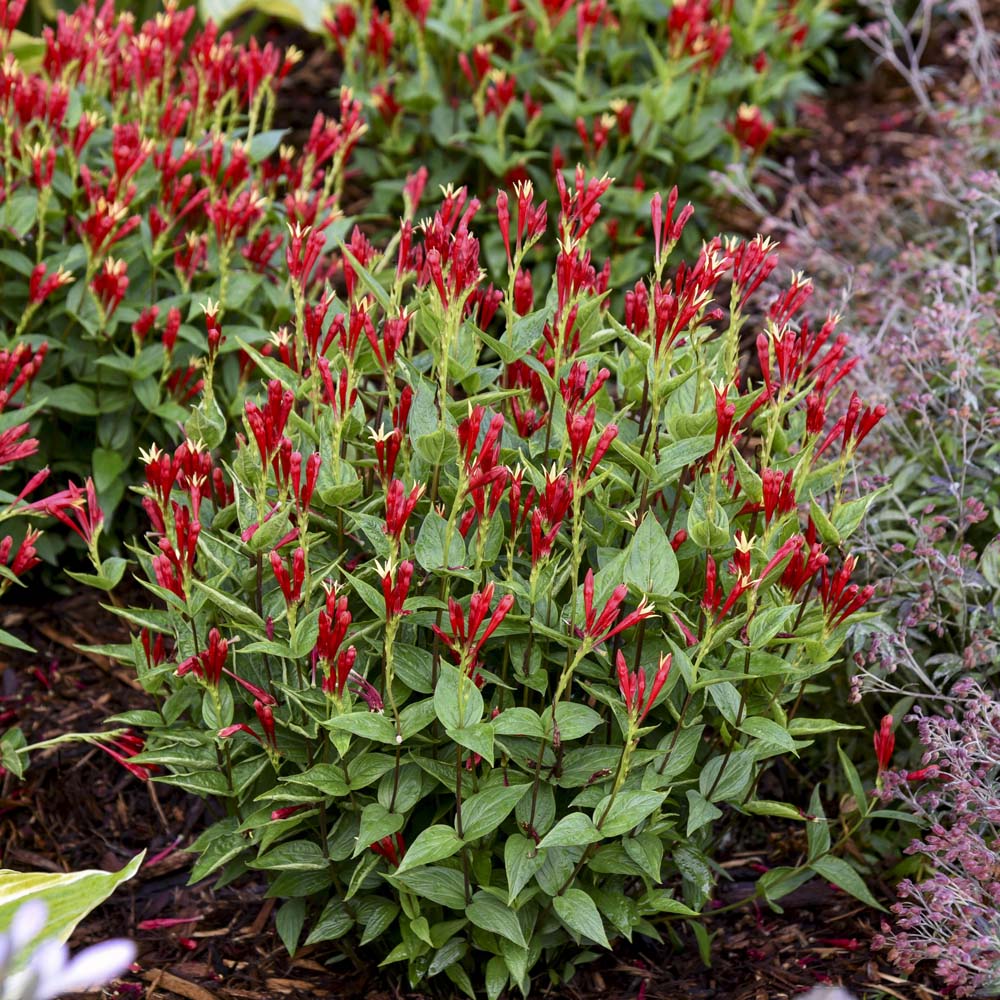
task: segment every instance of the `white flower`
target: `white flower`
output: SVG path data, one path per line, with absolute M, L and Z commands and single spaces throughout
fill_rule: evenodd
M 122 974 L 134 960 L 137 950 L 131 941 L 121 939 L 103 942 L 86 949 L 71 959 L 67 947 L 55 939 L 37 940 L 44 931 L 48 910 L 41 900 L 29 900 L 18 909 L 7 931 L 0 935 L 0 1000 L 54 1000 L 63 995 L 99 987 Z

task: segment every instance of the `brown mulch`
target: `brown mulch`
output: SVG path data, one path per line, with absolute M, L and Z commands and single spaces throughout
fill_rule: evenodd
M 137 875 L 83 923 L 72 943 L 75 948 L 114 936 L 133 936 L 141 949 L 137 967 L 113 995 L 151 1000 L 263 1000 L 267 998 L 372 998 L 384 1000 L 440 995 L 448 984 L 436 981 L 425 993 L 410 992 L 398 969 L 354 968 L 325 946 L 306 947 L 289 959 L 274 930 L 274 900 L 266 899 L 264 881 L 252 878 L 215 890 L 212 879 L 188 887 L 186 873 L 192 857 L 183 850 L 213 818 L 209 805 L 172 787 L 138 781 L 98 748 L 73 744 L 36 753 L 23 786 L 8 776 L 0 787 L 0 866 L 21 870 L 66 871 L 87 868 L 118 869 L 143 848 L 149 860 Z M 780 1000 L 822 983 L 842 984 L 859 996 L 876 989 L 885 995 L 926 1000 L 933 992 L 893 978 L 883 960 L 867 950 L 879 916 L 829 886 L 815 883 L 783 901 L 784 914 L 748 905 L 707 920 L 714 937 L 713 966 L 704 968 L 691 934 L 676 924 L 677 940 L 623 942 L 560 988 L 537 982 L 540 994 L 574 1000 L 597 998 Z M 101 655 L 78 652 L 77 645 L 124 641 L 124 626 L 86 593 L 33 608 L 5 607 L 0 613 L 0 625 L 36 647 L 37 655 L 13 653 L 0 662 L 0 713 L 16 713 L 3 724 L 20 724 L 31 742 L 64 732 L 100 730 L 109 715 L 147 704 L 131 673 Z M 723 863 L 732 881 L 722 883 L 718 902 L 723 905 L 749 896 L 758 873 L 771 864 L 794 864 L 801 856 L 801 830 L 777 828 L 756 851 L 736 850 Z M 190 916 L 192 922 L 158 931 L 136 930 L 142 921 Z

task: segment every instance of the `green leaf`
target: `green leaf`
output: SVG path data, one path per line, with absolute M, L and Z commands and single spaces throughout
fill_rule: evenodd
M 404 824 L 404 817 L 396 813 L 389 812 L 381 803 L 375 802 L 365 806 L 362 812 L 357 842 L 353 855 L 355 857 L 369 849 L 371 845 L 401 830 Z
M 787 731 L 777 723 L 770 719 L 762 717 L 751 716 L 743 720 L 739 728 L 743 732 L 752 737 L 779 747 L 785 751 L 795 752 L 795 745 L 794 741 Z
M 52 389 L 46 395 L 45 400 L 47 407 L 71 414 L 89 416 L 96 416 L 100 411 L 94 391 L 88 387 L 74 383 Z
M 624 582 L 642 593 L 668 597 L 674 592 L 678 579 L 678 565 L 673 549 L 662 526 L 653 515 L 648 514 L 639 526 L 629 546 L 625 567 Z
M 503 711 L 493 722 L 494 730 L 497 735 L 523 736 L 539 739 L 545 737 L 545 728 L 537 713 L 530 709 L 522 707 L 515 707 Z
M 207 594 L 216 605 L 230 617 L 233 621 L 252 626 L 264 633 L 265 623 L 247 603 L 236 599 L 232 596 L 201 581 L 192 577 L 192 581 L 197 588 Z
M 276 916 L 276 927 L 280 938 L 290 956 L 294 955 L 305 920 L 306 912 L 306 900 L 298 898 L 285 902 L 278 910 Z
M 21 905 L 30 900 L 39 900 L 47 906 L 46 922 L 41 938 L 66 942 L 80 921 L 112 894 L 118 886 L 135 875 L 146 855 L 143 851 L 119 871 L 111 873 L 95 870 L 88 870 L 61 874 L 0 870 L 0 934 L 8 929 Z M 7 969 L 8 976 L 15 970 Z
M 31 653 L 35 652 L 34 648 L 24 642 L 6 630 L 0 629 L 0 645 L 11 648 Z
M 448 529 L 446 520 L 435 512 L 431 511 L 424 518 L 414 546 L 414 554 L 419 564 L 429 572 L 463 567 L 466 562 L 465 544 L 460 532 L 454 526 L 448 541 L 448 557 L 445 559 L 445 545 Z
M 425 897 L 431 901 L 454 910 L 463 910 L 465 906 L 464 879 L 461 872 L 454 869 L 432 866 L 404 872 L 401 876 L 398 871 L 392 874 L 392 881 L 401 883 L 419 897 Z
M 466 842 L 473 841 L 497 829 L 531 787 L 528 783 L 508 786 L 496 785 L 474 794 L 462 803 L 463 838 Z
M 655 468 L 655 472 L 650 488 L 658 490 L 671 483 L 678 472 L 700 459 L 712 449 L 715 440 L 713 434 L 704 434 L 677 441 L 668 446 L 661 451 L 661 457 Z
M 884 908 L 878 902 L 872 894 L 859 874 L 844 860 L 831 855 L 827 855 L 810 862 L 809 867 L 820 876 L 866 904 L 884 912 Z
M 271 130 L 254 135 L 247 147 L 247 151 L 251 162 L 258 163 L 265 159 L 277 150 L 287 130 Z
M 641 912 L 645 914 L 667 913 L 691 917 L 698 916 L 698 911 L 691 908 L 679 900 L 673 898 L 668 889 L 654 889 L 647 893 L 639 902 Z
M 272 871 L 298 871 L 323 870 L 327 868 L 329 862 L 316 842 L 305 840 L 296 840 L 279 845 L 256 859 L 247 863 L 250 868 Z
M 352 928 L 354 921 L 343 901 L 338 896 L 334 896 L 327 903 L 315 924 L 312 928 L 305 942 L 306 947 L 319 942 L 339 939 Z
M 634 828 L 660 807 L 666 797 L 665 793 L 651 791 L 623 790 L 618 793 L 599 830 L 603 838 L 614 838 Z M 596 820 L 600 820 L 604 813 L 608 799 L 604 799 L 598 806 L 594 814 Z
M 494 956 L 487 962 L 485 977 L 485 984 L 487 995 L 487 1000 L 498 1000 L 508 981 L 508 972 L 506 964 L 501 956 Z
M 446 734 L 449 738 L 463 747 L 470 750 L 491 765 L 495 757 L 494 744 L 494 731 L 492 723 L 482 722 L 473 725 L 457 728 L 446 728 Z
M 92 454 L 91 461 L 94 483 L 98 491 L 104 491 L 119 479 L 126 467 L 126 462 L 123 456 L 118 452 L 103 448 L 95 448 Z
M 398 875 L 417 867 L 435 862 L 454 855 L 462 846 L 462 842 L 452 826 L 434 825 L 422 831 L 408 848 L 405 855 L 396 871 Z
M 527 947 L 527 942 L 517 916 L 508 905 L 491 894 L 480 890 L 475 895 L 466 910 L 466 915 L 475 926 L 499 935 L 523 947 Z
M 581 846 L 596 842 L 602 839 L 602 834 L 597 829 L 592 819 L 582 812 L 571 812 L 558 821 L 540 842 L 539 848 L 563 847 L 568 846 Z
M 394 723 L 383 715 L 367 711 L 353 712 L 337 716 L 321 724 L 333 730 L 348 732 L 363 738 L 387 744 L 395 745 L 397 736 Z
M 601 715 L 587 705 L 566 701 L 560 701 L 556 708 L 555 717 L 561 740 L 565 742 L 585 736 L 603 722 Z M 548 734 L 551 738 L 551 715 L 546 713 L 544 720 Z
M 583 889 L 572 887 L 553 899 L 553 906 L 556 913 L 566 927 L 579 936 L 590 940 L 610 950 L 610 945 L 607 938 L 598 908 L 592 898 Z
M 816 784 L 812 791 L 809 808 L 810 819 L 806 827 L 809 860 L 811 861 L 828 853 L 831 845 L 831 838 L 830 829 L 823 810 L 821 795 L 821 784 Z
M 799 809 L 789 804 L 771 800 L 755 800 L 741 806 L 741 810 L 752 815 L 772 816 L 794 820 L 803 821 L 803 816 Z
M 520 834 L 513 834 L 506 841 L 504 851 L 504 862 L 508 883 L 508 904 L 512 905 L 517 896 L 544 864 L 546 855 L 544 850 L 536 847 L 534 841 Z
M 866 797 L 863 784 L 853 763 L 838 742 L 837 747 L 838 756 L 848 782 L 850 789 L 855 800 L 855 808 L 860 811 L 865 807 Z
M 706 825 L 722 815 L 722 810 L 711 803 L 696 789 L 688 789 L 686 793 L 689 809 L 688 819 L 685 836 L 689 837 Z
M 852 730 L 864 729 L 864 726 L 840 723 L 833 720 L 814 718 L 796 717 L 788 723 L 788 732 L 793 736 L 799 737 L 815 735 L 833 731 Z
M 484 705 L 482 695 L 471 679 L 467 677 L 462 678 L 458 670 L 449 664 L 442 663 L 434 695 L 434 706 L 437 717 L 446 728 L 456 730 L 471 726 L 482 720 Z M 460 688 L 463 701 L 460 705 Z
M 751 649 L 760 649 L 766 646 L 777 634 L 783 630 L 795 612 L 799 609 L 798 605 L 784 606 L 764 609 L 757 612 L 751 620 L 747 629 L 747 633 Z

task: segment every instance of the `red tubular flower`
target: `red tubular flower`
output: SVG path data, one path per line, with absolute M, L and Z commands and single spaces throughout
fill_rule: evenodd
M 722 588 L 718 584 L 716 562 L 712 556 L 708 555 L 706 561 L 705 584 L 701 606 L 713 624 L 717 624 L 728 615 L 735 603 L 754 583 L 749 575 L 742 575 L 738 577 L 729 594 L 724 601 Z
M 38 449 L 38 440 L 33 438 L 19 440 L 29 431 L 29 423 L 23 423 L 0 432 L 0 467 L 34 455 Z
M 557 476 L 550 472 L 546 477 L 546 483 L 542 493 L 537 498 L 538 504 L 531 514 L 531 558 L 533 567 L 542 559 L 547 558 L 551 553 L 552 547 L 572 502 L 574 485 L 564 472 Z
M 505 249 L 508 265 L 512 267 L 512 259 L 510 247 L 510 223 L 511 219 L 509 207 L 509 200 L 506 192 L 501 188 L 498 192 L 496 201 L 498 222 Z
M 407 560 L 401 563 L 394 572 L 388 564 L 383 566 L 376 562 L 375 567 L 381 578 L 387 620 L 410 613 L 402 608 L 408 595 L 414 569 L 413 563 Z
M 868 584 L 862 588 L 855 584 L 848 584 L 856 566 L 856 557 L 848 556 L 839 570 L 831 576 L 823 566 L 819 591 L 829 628 L 836 628 L 851 615 L 862 608 L 874 594 L 874 587 Z
M 310 803 L 302 803 L 301 804 L 279 808 L 272 811 L 269 818 L 273 821 L 280 821 L 291 817 L 301 811 L 310 808 Z
M 393 867 L 398 867 L 405 853 L 406 847 L 404 839 L 401 833 L 397 833 L 394 837 L 388 836 L 370 846 L 372 851 L 382 857 Z
M 646 683 L 645 673 L 640 666 L 634 673 L 630 674 L 622 651 L 618 650 L 616 656 L 616 668 L 619 686 L 628 714 L 637 724 L 641 724 L 647 715 L 669 676 L 672 660 L 672 654 L 661 656 L 648 699 L 644 699 Z
M 736 119 L 726 127 L 736 140 L 755 154 L 759 153 L 766 144 L 774 129 L 774 125 L 765 121 L 759 108 L 753 105 L 744 104 L 739 107 Z
M 401 539 L 407 520 L 412 513 L 424 491 L 424 484 L 415 485 L 407 497 L 403 481 L 393 478 L 386 491 L 386 507 L 384 533 L 397 541 Z
M 29 303 L 36 305 L 43 303 L 51 294 L 59 288 L 71 283 L 74 279 L 72 274 L 60 267 L 52 274 L 48 274 L 44 263 L 38 263 L 32 271 L 29 280 Z
M 238 732 L 242 732 L 252 737 L 263 746 L 265 745 L 264 741 L 251 727 L 244 723 L 235 723 L 218 731 L 217 736 L 221 739 L 226 739 L 230 738 Z
M 273 712 L 271 705 L 260 700 L 254 700 L 254 710 L 260 722 L 267 742 L 272 749 L 277 749 L 277 744 L 275 726 Z
M 156 765 L 144 765 L 132 762 L 131 758 L 143 752 L 145 748 L 145 742 L 143 738 L 131 733 L 125 733 L 119 736 L 109 738 L 108 742 L 97 742 L 98 746 L 139 780 L 145 781 L 150 779 L 157 769 Z
M 765 468 L 761 473 L 763 497 L 763 506 L 765 518 L 765 524 L 769 524 L 776 513 L 780 515 L 791 512 L 796 508 L 797 500 L 793 486 L 793 471 L 782 472 Z
M 797 552 L 800 551 L 804 538 L 801 534 L 794 534 L 784 543 L 770 559 L 761 572 L 756 582 L 756 586 L 760 585 L 774 569 L 783 563 L 785 559 Z
M 560 394 L 568 411 L 577 412 L 593 398 L 610 377 L 610 370 L 604 367 L 598 371 L 588 387 L 588 364 L 584 361 L 579 361 L 572 364 L 568 377 L 559 381 Z
M 322 686 L 325 693 L 342 697 L 356 659 L 356 651 L 353 646 L 340 650 L 353 617 L 348 608 L 348 600 L 345 595 L 337 596 L 336 590 L 330 590 L 326 597 L 325 609 L 320 611 L 318 636 L 313 652 L 314 663 L 318 662 L 326 673 Z
M 459 424 L 457 431 L 458 441 L 470 490 L 490 484 L 507 470 L 498 465 L 501 445 L 500 439 L 506 421 L 502 414 L 495 414 L 491 420 L 481 445 L 478 440 L 485 409 L 481 406 L 476 406 L 470 410 L 469 416 Z
M 218 687 L 228 654 L 229 642 L 221 637 L 218 629 L 214 627 L 209 631 L 207 648 L 186 660 L 179 665 L 176 672 L 177 676 L 183 676 L 192 671 L 212 687 Z
M 891 714 L 887 714 L 882 718 L 879 728 L 874 735 L 873 741 L 879 773 L 887 769 L 890 763 L 894 748 L 895 738 L 893 731 L 893 718 Z
M 287 606 L 299 603 L 305 575 L 306 563 L 305 551 L 299 546 L 293 553 L 291 574 L 277 551 L 271 551 L 270 556 L 270 562 L 276 579 L 282 592 Z
M 326 244 L 326 235 L 323 231 L 306 226 L 302 226 L 298 222 L 289 225 L 290 236 L 286 251 L 286 263 L 292 283 L 303 288 L 309 284 L 311 274 Z
M 119 306 L 125 295 L 129 286 L 129 280 L 125 261 L 106 257 L 100 269 L 91 282 L 91 288 L 103 311 L 105 318 L 110 318 Z
M 90 548 L 97 543 L 104 520 L 104 514 L 97 500 L 95 487 L 92 479 L 88 477 L 84 489 L 71 483 L 67 489 L 28 505 L 32 510 L 52 516 L 76 533 Z M 2 457 L 2 445 L 0 445 L 0 457 Z M 67 512 L 72 511 L 72 517 Z
M 246 423 L 257 444 L 264 467 L 271 462 L 283 436 L 294 401 L 294 394 L 289 390 L 285 389 L 278 380 L 271 380 L 268 385 L 267 401 L 262 409 L 249 399 L 245 405 Z
M 15 577 L 19 577 L 39 564 L 41 560 L 37 555 L 35 544 L 41 536 L 41 532 L 33 529 L 28 529 L 11 561 L 10 557 L 13 546 L 13 536 L 6 536 L 0 543 L 0 564 L 8 568 Z
M 474 674 L 480 651 L 487 640 L 500 625 L 514 605 L 514 595 L 503 595 L 478 641 L 476 636 L 488 612 L 494 593 L 494 585 L 491 581 L 481 592 L 473 593 L 470 600 L 467 620 L 459 602 L 449 598 L 449 612 L 451 635 L 447 634 L 436 625 L 431 626 L 434 631 L 450 650 L 457 662 L 466 664 L 470 676 Z
M 165 660 L 166 654 L 164 635 L 158 633 L 153 640 L 149 629 L 143 628 L 140 633 L 140 637 L 146 661 L 147 667 L 151 669 L 157 666 Z
M 639 622 L 655 615 L 653 608 L 643 598 L 635 611 L 629 613 L 615 625 L 621 606 L 628 594 L 628 587 L 625 583 L 616 587 L 600 614 L 596 614 L 593 604 L 594 596 L 594 578 L 593 571 L 588 569 L 583 585 L 584 619 L 583 635 L 591 641 L 592 646 L 600 645 L 624 630 L 633 626 Z

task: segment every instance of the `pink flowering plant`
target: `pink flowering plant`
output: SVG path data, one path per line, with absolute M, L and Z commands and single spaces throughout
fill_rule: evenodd
M 694 262 L 669 262 L 691 212 L 672 194 L 651 199 L 649 276 L 623 292 L 620 313 L 588 245 L 612 182 L 578 171 L 557 177 L 558 205 L 547 208 L 524 181 L 487 210 L 463 189 L 447 189 L 434 215 L 376 247 L 356 228 L 343 248 L 344 293 L 312 298 L 301 260 L 289 255 L 289 278 L 301 318 L 319 309 L 320 323 L 293 325 L 272 357 L 223 327 L 264 375 L 245 401 L 235 454 L 221 461 L 196 440 L 144 452 L 146 532 L 133 551 L 150 604 L 117 611 L 137 630 L 130 645 L 101 648 L 134 668 L 154 704 L 118 717 L 111 750 L 134 773 L 218 800 L 226 814 L 198 838 L 192 879 L 267 872 L 285 945 L 326 943 L 404 966 L 412 983 L 443 974 L 470 997 L 482 984 L 494 999 L 508 984 L 527 994 L 536 965 L 567 971 L 619 937 L 658 936 L 666 921 L 689 921 L 707 948 L 699 917 L 723 874 L 712 859 L 723 824 L 736 817 L 781 817 L 808 827 L 809 857 L 761 876 L 755 898 L 773 903 L 815 874 L 871 899 L 855 869 L 833 853 L 817 790 L 787 789 L 787 801 L 757 793 L 762 775 L 778 757 L 799 754 L 838 723 L 800 713 L 803 693 L 821 690 L 851 622 L 863 617 L 872 589 L 853 583 L 849 539 L 872 499 L 845 500 L 841 487 L 856 448 L 884 414 L 860 402 L 834 318 L 815 326 L 800 317 L 811 287 L 799 274 L 776 297 L 759 293 L 778 260 L 767 240 L 711 240 Z M 486 283 L 478 232 L 497 236 L 508 260 L 506 288 Z M 741 345 L 751 345 L 763 378 L 740 376 Z M 554 271 L 535 267 L 537 257 L 556 246 Z
M 342 62 L 344 79 L 368 108 L 371 130 L 358 159 L 366 176 L 379 181 L 373 207 L 396 210 L 401 179 L 414 162 L 428 164 L 435 179 L 486 193 L 530 178 L 542 198 L 554 199 L 553 172 L 581 162 L 594 174 L 609 172 L 620 184 L 607 198 L 611 216 L 590 234 L 594 249 L 613 252 L 622 276 L 635 280 L 646 268 L 646 187 L 678 185 L 687 193 L 707 198 L 706 169 L 761 154 L 798 99 L 816 88 L 810 69 L 831 68 L 829 42 L 839 20 L 825 1 L 790 4 L 768 0 L 741 7 L 728 0 L 681 0 L 663 5 L 612 4 L 604 0 L 496 0 L 476 6 L 418 0 L 381 7 L 369 1 L 333 3 L 324 22 L 330 44 Z M 485 243 L 485 261 L 496 274 L 504 269 L 495 237 Z M 710 224 L 707 217 L 698 226 L 700 236 Z
M 325 281 L 342 221 L 339 203 L 346 165 L 362 131 L 361 106 L 344 92 L 337 121 L 317 117 L 306 143 L 295 156 L 271 127 L 278 85 L 297 59 L 297 52 L 237 43 L 211 24 L 194 30 L 194 9 L 168 4 L 160 15 L 140 25 L 109 2 L 89 0 L 34 40 L 16 31 L 26 0 L 1 0 L 0 5 L 0 274 L 5 288 L 0 307 L 0 337 L 11 346 L 49 347 L 31 390 L 40 415 L 36 463 L 92 477 L 109 520 L 135 474 L 139 443 L 177 444 L 184 434 L 215 448 L 226 434 L 228 413 L 241 399 L 252 361 L 219 333 L 220 323 L 266 353 L 268 335 L 295 314 L 285 263 L 289 251 L 310 261 L 303 289 Z

